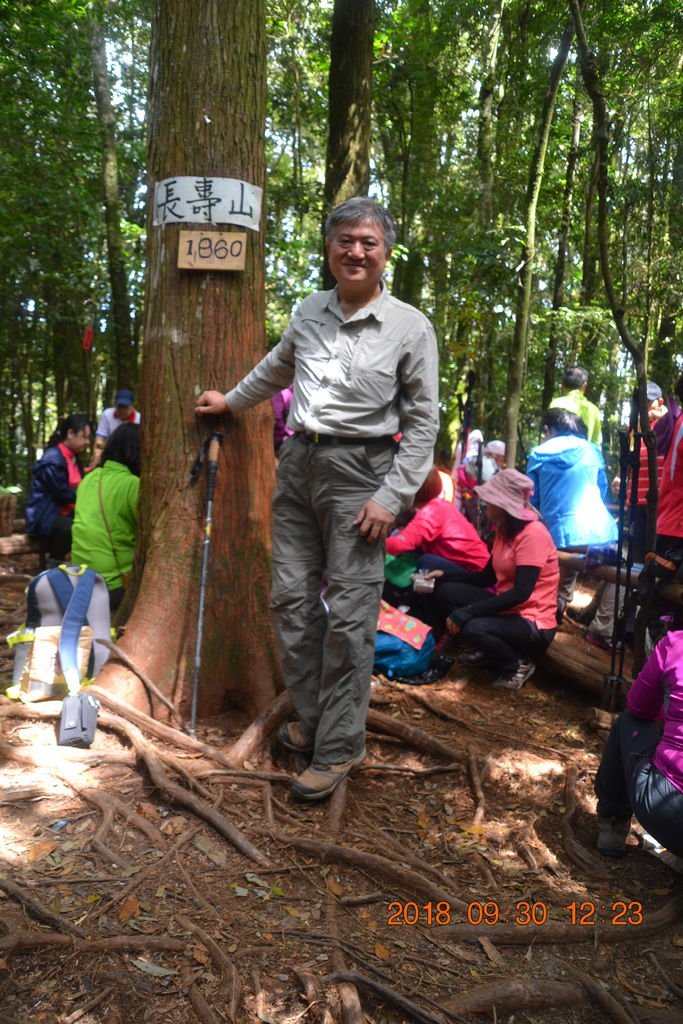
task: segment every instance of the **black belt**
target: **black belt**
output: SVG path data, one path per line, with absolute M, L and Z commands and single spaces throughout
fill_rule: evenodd
M 314 432 L 296 432 L 294 437 L 306 443 L 321 446 L 341 445 L 348 446 L 362 446 L 372 444 L 387 443 L 394 442 L 393 435 L 386 435 L 367 437 L 346 437 L 321 434 Z

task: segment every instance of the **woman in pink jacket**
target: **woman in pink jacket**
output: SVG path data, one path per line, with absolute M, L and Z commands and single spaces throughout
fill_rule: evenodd
M 683 858 L 683 629 L 670 632 L 659 642 L 628 692 L 627 707 L 614 722 L 606 743 L 595 782 L 595 789 L 598 799 L 598 849 L 604 856 L 619 857 L 626 853 L 626 843 L 633 814 L 650 835 L 671 852 Z
M 438 470 L 434 466 L 414 499 L 417 511 L 411 522 L 397 534 L 386 539 L 386 553 L 392 555 L 418 552 L 418 568 L 427 570 L 438 569 L 448 571 L 456 567 L 472 572 L 482 569 L 489 561 L 489 551 L 474 527 L 457 508 L 453 503 L 439 497 L 442 486 Z

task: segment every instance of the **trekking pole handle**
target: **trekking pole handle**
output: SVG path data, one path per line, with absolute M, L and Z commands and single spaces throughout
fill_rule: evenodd
M 223 434 L 219 432 L 215 432 L 210 435 L 207 457 L 207 462 L 217 464 L 219 452 L 223 438 Z

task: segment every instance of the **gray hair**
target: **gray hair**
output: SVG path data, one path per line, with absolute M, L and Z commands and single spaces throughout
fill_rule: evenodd
M 561 382 L 563 387 L 574 390 L 579 389 L 587 383 L 589 376 L 588 371 L 579 366 L 572 366 L 566 368 L 563 373 Z
M 369 221 L 379 226 L 382 230 L 386 250 L 390 249 L 396 240 L 396 230 L 393 220 L 381 205 L 366 197 L 354 197 L 342 203 L 330 213 L 325 222 L 325 238 L 331 241 L 337 228 L 343 224 L 357 224 L 365 221 Z

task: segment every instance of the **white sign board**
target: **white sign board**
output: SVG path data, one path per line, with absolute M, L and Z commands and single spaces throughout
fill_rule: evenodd
M 154 225 L 161 226 L 173 223 L 191 223 L 234 224 L 258 231 L 259 227 L 263 190 L 256 186 L 236 179 L 218 177 L 180 176 L 157 182 L 154 192 Z

